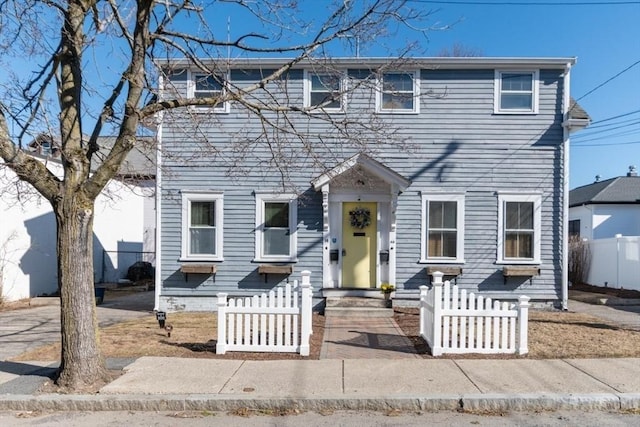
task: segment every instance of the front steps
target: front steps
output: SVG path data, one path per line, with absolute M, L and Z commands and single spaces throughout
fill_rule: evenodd
M 393 317 L 393 310 L 389 301 L 383 299 L 377 298 L 347 297 L 326 297 L 325 316 L 356 317 Z

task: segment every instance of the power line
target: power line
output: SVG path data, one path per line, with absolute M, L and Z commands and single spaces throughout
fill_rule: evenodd
M 591 125 L 598 124 L 612 120 L 619 118 L 628 116 L 634 114 L 639 113 L 640 109 L 638 110 L 637 110 L 621 114 L 603 119 L 596 121 L 592 122 Z
M 605 129 L 594 130 L 588 128 L 584 131 L 574 137 L 580 139 L 589 138 L 595 135 L 604 133 L 608 133 L 614 130 L 626 128 L 631 127 L 636 127 L 640 124 L 640 120 L 636 120 L 631 123 L 623 124 L 621 123 L 617 125 L 613 123 L 609 125 L 602 125 L 605 126 L 611 126 Z M 640 129 L 640 127 L 637 128 Z
M 626 125 L 636 123 L 640 123 L 639 118 L 632 118 L 616 122 L 606 123 L 600 124 L 595 126 L 590 124 L 588 128 L 583 132 L 590 132 L 596 129 L 602 129 L 609 130 L 618 126 Z
M 410 2 L 450 5 L 471 5 L 494 6 L 600 6 L 623 5 L 635 5 L 640 4 L 640 1 L 627 1 L 623 0 L 619 1 L 584 1 L 572 2 L 564 1 L 560 2 L 538 1 L 526 1 L 522 2 L 506 1 L 500 1 L 492 2 L 488 1 L 452 0 L 448 1 L 444 0 L 440 1 L 422 0 L 406 0 Z
M 640 144 L 640 141 L 630 141 L 632 142 L 617 143 L 613 143 L 593 144 L 578 145 L 571 147 L 574 148 L 584 148 L 595 147 L 610 146 L 617 145 L 615 146 L 623 145 L 627 145 Z
M 581 100 L 615 79 L 631 69 L 637 65 L 640 64 L 640 59 L 634 63 L 629 66 L 608 79 L 577 99 L 576 102 Z
M 583 144 L 588 145 L 589 142 L 594 142 L 606 140 L 610 140 L 614 138 L 620 139 L 619 137 L 640 135 L 640 130 L 631 130 L 629 131 L 621 132 L 608 135 L 598 136 L 600 137 L 594 137 L 590 139 L 586 139 L 574 141 L 575 144 Z M 615 144 L 615 141 L 610 144 Z

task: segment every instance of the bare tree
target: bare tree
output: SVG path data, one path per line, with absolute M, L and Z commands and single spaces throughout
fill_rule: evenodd
M 306 115 L 310 113 L 275 99 L 257 101 L 251 94 L 275 82 L 297 63 L 327 55 L 336 44 L 344 43 L 345 37 L 355 38 L 361 47 L 372 41 L 380 42 L 403 26 L 415 31 L 429 12 L 412 9 L 413 3 L 403 0 L 334 1 L 329 8 L 321 8 L 325 16 L 306 21 L 297 6 L 300 1 L 266 0 L 255 2 L 232 0 L 213 3 L 204 1 L 154 0 L 0 0 L 0 63 L 8 73 L 0 100 L 0 156 L 19 179 L 29 184 L 51 203 L 57 225 L 58 281 L 61 302 L 62 348 L 58 385 L 74 390 L 94 385 L 106 378 L 106 369 L 99 346 L 93 286 L 92 233 L 95 200 L 116 173 L 130 150 L 135 147 L 146 122 L 163 112 L 196 105 L 214 106 L 219 103 L 232 101 L 244 106 L 248 112 L 262 117 L 266 134 L 281 132 L 284 140 L 302 138 L 281 121 L 271 119 L 265 112 Z M 230 55 L 283 55 L 291 58 L 252 87 L 236 88 L 206 98 L 158 97 L 156 59 L 183 58 L 183 62 L 214 75 L 216 70 L 198 58 L 224 58 Z M 58 176 L 24 150 L 27 141 L 42 133 L 54 134 L 59 143 L 64 176 Z M 229 11 L 233 7 L 245 18 L 255 23 L 255 31 L 232 37 L 213 10 Z M 98 150 L 98 137 L 106 133 L 117 134 L 114 146 L 94 171 L 90 165 Z M 336 130 L 347 132 L 344 124 L 336 123 Z M 249 152 L 255 148 L 248 144 L 239 151 Z M 280 164 L 278 169 L 286 176 L 286 165 Z M 393 53 L 401 57 L 409 48 Z M 274 154 L 279 148 L 270 147 Z
M 471 47 L 458 42 L 456 42 L 450 48 L 448 47 L 443 48 L 438 52 L 436 56 L 441 57 L 480 57 L 484 55 L 481 49 L 475 47 Z

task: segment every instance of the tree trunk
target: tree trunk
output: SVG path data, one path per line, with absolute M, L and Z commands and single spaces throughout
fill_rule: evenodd
M 70 389 L 79 390 L 96 384 L 106 378 L 107 372 L 99 346 L 98 326 L 94 293 L 93 260 L 93 222 L 94 208 L 93 201 L 89 201 L 82 197 L 80 193 L 67 194 L 54 208 L 57 224 L 58 282 L 61 301 L 61 335 L 62 340 L 61 363 L 57 381 L 57 385 Z

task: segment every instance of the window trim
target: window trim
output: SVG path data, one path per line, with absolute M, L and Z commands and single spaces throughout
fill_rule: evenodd
M 335 113 L 344 113 L 346 110 L 347 99 L 346 92 L 347 83 L 346 74 L 339 72 L 333 72 L 329 71 L 325 72 L 304 69 L 304 87 L 303 104 L 305 108 L 310 108 L 314 110 Z M 340 80 L 340 95 L 339 99 L 340 103 L 340 108 L 316 107 L 311 104 L 312 83 L 311 79 L 313 75 L 327 75 L 334 76 Z
M 228 99 L 222 103 L 222 107 L 198 106 L 192 106 L 190 107 L 193 112 L 201 112 L 225 114 L 230 112 L 230 103 Z M 206 76 L 208 73 L 191 70 L 189 70 L 187 85 L 187 97 L 191 99 L 195 98 L 196 86 L 196 76 Z M 223 96 L 228 91 L 229 73 L 214 73 L 220 76 L 224 81 L 222 87 Z
M 182 191 L 181 214 L 181 252 L 180 261 L 223 261 L 224 221 L 224 200 L 222 191 Z M 190 228 L 191 202 L 202 202 L 215 202 L 215 217 L 216 223 L 215 246 L 216 254 L 190 254 L 190 235 L 189 230 Z
M 494 114 L 538 114 L 539 110 L 539 70 L 519 70 L 495 70 L 494 81 Z M 532 87 L 531 91 L 532 101 L 532 105 L 531 109 L 504 109 L 501 104 L 502 98 L 502 75 L 511 73 L 516 74 L 527 74 L 531 75 L 532 81 Z
M 256 193 L 255 230 L 255 249 L 254 262 L 297 262 L 297 195 L 291 194 Z M 288 256 L 284 255 L 273 255 L 265 256 L 263 253 L 264 207 L 267 202 L 289 202 L 289 225 L 290 233 L 289 237 L 290 243 L 290 253 Z
M 465 193 L 422 193 L 421 216 L 421 263 L 451 263 L 462 264 L 465 262 L 464 257 L 465 226 Z M 453 201 L 457 203 L 457 216 L 456 221 L 457 229 L 456 250 L 456 258 L 448 257 L 432 257 L 428 256 L 428 201 Z
M 376 100 L 375 111 L 380 114 L 418 114 L 420 111 L 420 70 L 408 71 L 395 70 L 393 71 L 389 71 L 383 72 L 378 75 L 376 84 L 377 88 L 376 93 Z M 413 109 L 383 109 L 383 95 L 387 92 L 383 91 L 384 76 L 387 74 L 407 74 L 412 75 L 414 84 L 413 87 Z
M 530 264 L 539 265 L 541 262 L 541 222 L 542 215 L 541 211 L 542 197 L 540 194 L 533 194 L 529 193 L 525 194 L 510 194 L 498 193 L 498 224 L 497 247 L 497 264 Z M 533 202 L 533 230 L 534 234 L 533 239 L 533 258 L 508 258 L 504 257 L 505 216 L 505 210 L 506 202 Z

